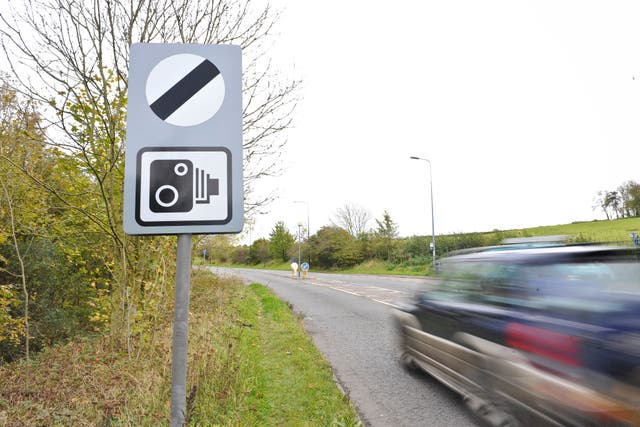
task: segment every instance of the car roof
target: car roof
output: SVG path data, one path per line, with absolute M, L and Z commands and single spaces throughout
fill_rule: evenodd
M 444 258 L 440 261 L 444 263 L 455 262 L 486 262 L 525 263 L 545 263 L 565 261 L 575 261 L 601 259 L 618 259 L 632 257 L 638 259 L 640 253 L 637 249 L 628 247 L 581 245 L 549 245 L 543 246 L 492 247 L 482 248 L 474 252 Z

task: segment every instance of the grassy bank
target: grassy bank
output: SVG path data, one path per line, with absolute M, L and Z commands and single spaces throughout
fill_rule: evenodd
M 631 239 L 629 235 L 632 232 L 640 232 L 640 218 L 630 218 L 611 220 L 604 220 L 584 222 L 576 222 L 569 224 L 536 227 L 523 229 L 524 235 L 534 236 L 545 235 L 567 235 L 575 240 L 583 242 L 605 242 L 623 244 L 631 244 Z
M 234 425 L 253 426 L 272 425 L 347 426 L 360 424 L 353 408 L 334 383 L 330 367 L 303 331 L 300 320 L 266 288 L 260 285 L 244 286 L 237 282 L 219 279 L 208 273 L 196 272 L 192 281 L 189 340 L 188 407 L 189 425 Z M 50 348 L 37 356 L 30 365 L 30 377 L 27 384 L 25 363 L 0 366 L 0 426 L 31 425 L 118 426 L 152 426 L 169 424 L 171 324 L 168 319 L 149 335 L 148 344 L 130 356 L 113 348 L 106 337 L 88 337 L 63 345 Z
M 431 265 L 423 264 L 411 265 L 390 263 L 377 260 L 369 260 L 348 269 L 340 271 L 340 273 L 353 274 L 366 274 L 389 275 L 418 276 L 423 276 L 431 273 Z

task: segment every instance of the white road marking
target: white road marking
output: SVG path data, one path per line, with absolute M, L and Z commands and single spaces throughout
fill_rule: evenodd
M 396 300 L 404 296 L 409 297 L 410 293 L 393 289 L 383 288 L 370 285 L 365 285 L 363 286 L 333 279 L 325 280 L 327 281 L 310 280 L 302 280 L 302 284 L 324 287 L 352 295 L 366 298 L 376 302 L 382 304 L 392 307 L 398 307 L 395 303 Z

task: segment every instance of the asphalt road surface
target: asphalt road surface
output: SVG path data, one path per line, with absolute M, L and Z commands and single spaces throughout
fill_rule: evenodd
M 312 273 L 305 279 L 293 277 L 291 272 L 210 267 L 216 274 L 241 276 L 247 283 L 256 282 L 269 286 L 281 299 L 290 303 L 295 311 L 303 316 L 305 328 L 333 368 L 337 380 L 356 407 L 364 424 L 375 427 L 394 426 L 475 426 L 482 425 L 466 407 L 459 396 L 426 374 L 406 372 L 400 365 L 396 331 L 392 319 L 392 306 L 400 301 L 408 299 L 415 290 L 428 286 L 428 279 L 406 277 Z

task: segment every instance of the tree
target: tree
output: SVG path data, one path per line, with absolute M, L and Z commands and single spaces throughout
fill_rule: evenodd
M 640 184 L 634 181 L 630 180 L 619 186 L 616 190 L 610 191 L 599 191 L 596 196 L 595 204 L 592 209 L 602 209 L 608 220 L 614 217 L 620 218 L 640 216 Z
M 620 210 L 623 217 L 633 217 L 640 216 L 640 184 L 634 181 L 629 180 L 618 187 L 617 191 L 620 196 Z
M 3 178 L 0 177 L 0 183 L 7 207 L 10 221 L 10 236 L 13 242 L 15 253 L 19 266 L 19 272 L 15 276 L 20 279 L 24 301 L 24 331 L 25 347 L 26 369 L 26 386 L 29 387 L 29 382 L 30 374 L 29 368 L 30 362 L 30 337 L 29 314 L 29 291 L 27 285 L 27 278 L 25 272 L 24 258 L 20 250 L 16 228 L 16 219 L 14 213 L 12 195 L 10 195 Z
M 332 223 L 343 228 L 356 239 L 368 231 L 368 224 L 372 218 L 369 211 L 362 207 L 352 203 L 346 203 L 343 207 L 336 209 L 335 218 Z
M 397 237 L 398 233 L 397 226 L 391 218 L 388 212 L 384 210 L 382 221 L 376 219 L 377 228 L 376 233 L 379 237 L 393 239 Z
M 274 259 L 278 259 L 282 261 L 287 261 L 289 258 L 289 251 L 293 246 L 295 241 L 293 235 L 288 230 L 282 221 L 278 221 L 275 225 L 269 236 L 269 250 L 271 255 Z
M 271 258 L 269 240 L 261 238 L 254 241 L 251 246 L 251 252 L 250 261 L 257 263 L 264 263 L 268 262 Z
M 324 226 L 315 235 L 311 237 L 309 242 L 311 255 L 319 267 L 328 268 L 333 268 L 337 267 L 341 268 L 350 267 L 362 261 L 363 255 L 357 242 L 345 229 L 335 226 Z
M 207 258 L 211 261 L 222 263 L 227 263 L 229 260 L 233 250 L 235 241 L 235 236 L 221 234 L 223 235 L 208 235 L 202 238 L 197 247 L 198 254 L 202 256 L 203 250 L 207 250 Z
M 0 164 L 0 244 L 11 246 L 10 250 L 5 252 L 6 256 L 0 255 L 1 266 L 0 271 L 0 326 L 12 328 L 7 331 L 0 332 L 0 342 L 7 340 L 7 344 L 17 345 L 22 338 L 24 342 L 24 354 L 27 360 L 26 371 L 27 386 L 29 381 L 30 340 L 31 336 L 30 321 L 30 295 L 25 268 L 24 240 L 32 240 L 37 234 L 42 233 L 48 217 L 47 208 L 38 191 L 30 192 L 30 188 L 13 164 L 17 163 L 41 175 L 48 166 L 41 136 L 36 129 L 39 118 L 31 103 L 22 104 L 15 92 L 4 82 L 0 88 L 0 156 L 11 161 Z M 7 359 L 11 358 L 12 349 L 0 345 L 0 357 Z M 32 203 L 27 202 L 25 195 L 31 193 Z M 22 307 L 22 319 L 18 318 L 18 307 Z M 21 305 L 17 295 L 23 299 Z M 33 134 L 34 138 L 24 136 Z M 16 292 L 19 288 L 20 294 Z
M 18 345 L 24 341 L 25 357 L 30 352 L 81 331 L 93 330 L 100 317 L 96 317 L 105 304 L 98 295 L 106 285 L 109 266 L 97 255 L 102 252 L 85 217 L 78 216 L 49 192 L 33 182 L 44 182 L 57 192 L 68 194 L 81 193 L 78 198 L 90 203 L 84 190 L 91 181 L 75 166 L 57 159 L 55 151 L 47 146 L 39 125 L 40 118 L 33 103 L 18 96 L 6 82 L 0 88 L 0 216 L 0 358 L 8 360 L 21 356 Z
M 96 130 L 109 138 L 114 155 L 112 161 L 122 159 L 123 124 L 119 119 L 126 110 L 126 92 L 128 81 L 129 46 L 133 43 L 179 43 L 236 44 L 243 48 L 243 117 L 245 180 L 245 194 L 251 195 L 253 184 L 262 177 L 277 174 L 281 168 L 277 156 L 286 141 L 281 134 L 290 126 L 297 99 L 298 81 L 276 80 L 270 63 L 264 53 L 271 39 L 278 16 L 269 5 L 254 5 L 252 1 L 232 0 L 222 1 L 180 0 L 133 1 L 129 0 L 30 0 L 22 6 L 13 2 L 11 12 L 0 16 L 3 25 L 0 31 L 8 60 L 22 91 L 50 108 L 50 124 L 58 128 L 66 139 L 54 143 L 73 151 L 80 151 L 89 156 L 97 154 L 86 150 L 85 142 L 72 131 L 79 118 L 70 106 L 82 104 L 99 113 L 91 119 Z M 251 212 L 268 201 L 270 197 L 247 197 L 247 212 Z M 33 71 L 27 80 L 23 77 L 24 69 L 18 65 L 15 58 L 20 58 L 20 63 Z
M 157 281 L 171 276 L 173 247 L 167 237 L 138 238 L 124 235 L 121 224 L 125 126 L 128 77 L 129 47 L 132 43 L 164 42 L 237 44 L 243 48 L 243 119 L 246 213 L 250 215 L 270 200 L 270 196 L 257 197 L 250 192 L 256 180 L 279 172 L 277 156 L 285 142 L 283 132 L 290 126 L 299 82 L 273 79 L 274 73 L 264 53 L 278 16 L 268 5 L 255 7 L 251 1 L 149 0 L 29 0 L 10 4 L 10 13 L 0 15 L 2 44 L 18 91 L 42 106 L 48 144 L 55 149 L 57 160 L 70 169 L 80 170 L 88 180 L 80 180 L 84 187 L 65 192 L 21 168 L 34 184 L 45 190 L 60 204 L 84 218 L 87 232 L 94 233 L 101 238 L 95 249 L 112 275 L 108 288 L 114 298 L 112 306 L 112 331 L 126 330 L 127 349 L 131 355 L 131 337 L 143 307 L 152 307 L 150 291 L 164 289 Z
M 378 251 L 378 254 L 383 256 L 387 261 L 391 260 L 392 253 L 395 246 L 395 240 L 398 235 L 397 225 L 393 221 L 387 211 L 385 209 L 382 220 L 376 219 L 377 227 L 375 231 L 375 235 L 378 241 L 378 245 L 381 250 Z
M 609 212 L 608 211 L 608 207 L 605 201 L 606 199 L 605 195 L 606 191 L 598 191 L 594 200 L 594 204 L 592 207 L 593 210 L 600 209 L 602 210 L 608 220 L 610 220 Z
M 598 191 L 596 199 L 596 204 L 594 208 L 598 207 L 602 209 L 606 216 L 607 220 L 612 219 L 614 215 L 619 218 L 619 210 L 620 202 L 619 195 L 617 191 Z

